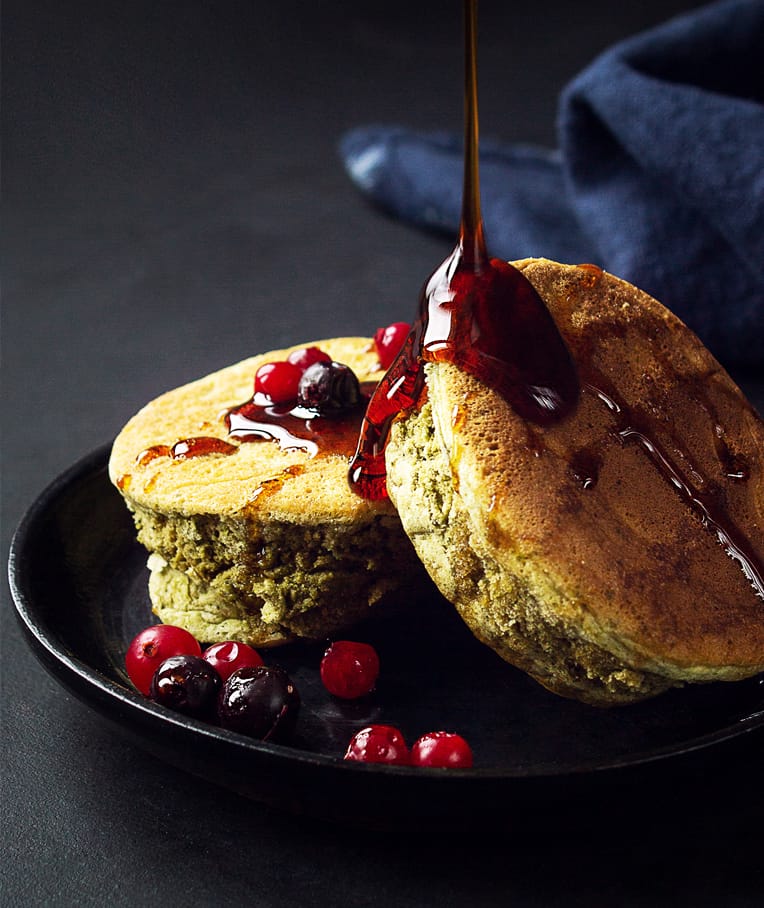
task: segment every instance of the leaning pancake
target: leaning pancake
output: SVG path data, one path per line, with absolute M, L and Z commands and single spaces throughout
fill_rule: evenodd
M 346 480 L 348 457 L 353 452 L 362 410 L 346 425 L 347 451 L 335 441 L 323 446 L 321 432 L 314 436 L 319 450 L 284 450 L 276 441 L 229 435 L 223 414 L 253 397 L 253 376 L 260 365 L 284 359 L 296 347 L 256 356 L 160 396 L 134 416 L 115 440 L 109 466 L 110 476 L 133 514 L 140 540 L 151 554 L 149 587 L 154 610 L 162 621 L 184 627 L 205 643 L 233 639 L 264 647 L 301 637 L 323 638 L 366 615 L 371 606 L 424 573 L 390 503 L 365 502 L 350 491 Z M 361 382 L 379 380 L 378 364 L 370 339 L 345 338 L 314 342 L 334 359 L 351 367 Z M 330 437 L 334 426 L 325 424 Z
M 404 526 L 428 572 L 477 637 L 553 691 L 602 706 L 644 699 L 682 682 L 742 679 L 764 670 L 764 426 L 732 381 L 690 330 L 650 296 L 593 266 L 564 266 L 542 259 L 516 263 L 546 302 L 576 362 L 583 390 L 574 413 L 545 430 L 523 421 L 499 395 L 451 364 L 426 365 L 427 397 L 419 409 L 394 424 L 387 452 L 388 488 Z

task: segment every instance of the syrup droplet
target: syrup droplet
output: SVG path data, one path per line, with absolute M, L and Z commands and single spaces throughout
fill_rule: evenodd
M 145 466 L 158 457 L 169 457 L 171 454 L 171 446 L 164 444 L 158 444 L 143 450 L 136 457 L 136 463 L 140 466 Z
M 180 440 L 173 445 L 169 455 L 175 460 L 180 460 L 215 454 L 229 456 L 237 450 L 237 446 L 215 436 L 200 436 Z
M 590 489 L 596 485 L 602 463 L 598 452 L 592 449 L 583 449 L 574 453 L 571 458 L 569 464 L 569 469 L 571 474 L 577 482 L 579 482 L 584 489 Z
M 152 476 L 150 478 L 143 488 L 144 494 L 148 494 L 153 490 L 161 473 L 157 472 Z
M 179 440 L 174 445 L 160 444 L 149 447 L 138 454 L 135 461 L 141 466 L 145 466 L 158 457 L 167 457 L 173 460 L 182 460 L 214 454 L 225 455 L 231 455 L 237 450 L 237 446 L 215 436 L 199 436 Z
M 264 481 L 255 489 L 249 499 L 250 502 L 257 500 L 262 503 L 263 498 L 271 495 L 280 490 L 283 486 L 284 482 L 293 477 L 300 475 L 304 472 L 304 466 L 300 464 L 294 464 L 284 469 L 280 475 Z
M 739 481 L 747 481 L 750 476 L 750 465 L 746 457 L 741 453 L 733 450 L 727 438 L 727 433 L 716 410 L 706 394 L 702 393 L 702 389 L 698 388 L 695 395 L 698 402 L 707 415 L 711 424 L 714 449 L 721 468 L 722 475 L 729 479 Z
M 387 497 L 384 452 L 393 419 L 416 406 L 424 386 L 423 361 L 453 363 L 500 393 L 522 418 L 545 427 L 567 416 L 578 401 L 579 385 L 572 358 L 547 308 L 527 278 L 511 265 L 487 255 L 480 201 L 478 151 L 476 0 L 465 0 L 465 155 L 461 221 L 458 242 L 453 252 L 431 276 L 420 298 L 419 314 L 403 348 L 380 383 L 369 404 L 349 472 L 350 485 L 360 496 L 376 500 Z
M 747 480 L 750 475 L 750 466 L 745 456 L 732 450 L 726 438 L 723 427 L 717 423 L 714 427 L 715 450 L 724 476 L 729 479 L 741 481 Z
M 590 288 L 600 281 L 603 275 L 603 270 L 597 265 L 589 263 L 584 263 L 576 266 L 587 274 L 582 283 L 585 287 Z

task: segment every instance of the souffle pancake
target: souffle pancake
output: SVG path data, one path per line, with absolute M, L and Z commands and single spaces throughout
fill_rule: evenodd
M 354 337 L 318 341 L 256 356 L 171 391 L 150 402 L 127 423 L 114 442 L 109 465 L 110 476 L 133 515 L 140 541 L 150 553 L 150 596 L 155 613 L 165 623 L 182 626 L 204 643 L 233 639 L 264 648 L 298 638 L 324 638 L 366 616 L 373 605 L 392 598 L 405 581 L 407 591 L 425 574 L 390 502 L 367 502 L 351 492 L 346 479 L 348 458 L 354 449 L 363 408 L 342 416 L 315 420 L 288 415 L 265 426 L 264 435 L 253 434 L 253 379 L 260 365 L 286 360 L 295 351 L 315 346 L 354 371 L 363 389 L 375 383 L 381 374 L 372 340 Z
M 743 679 L 764 670 L 764 425 L 724 369 L 686 326 L 652 297 L 594 266 L 568 266 L 537 258 L 513 263 L 527 277 L 549 309 L 575 363 L 581 387 L 576 407 L 565 419 L 543 428 L 521 418 L 502 396 L 465 371 L 445 362 L 425 364 L 426 390 L 419 406 L 394 422 L 386 454 L 388 490 L 408 534 L 431 577 L 480 640 L 554 692 L 601 706 L 638 701 L 683 683 Z

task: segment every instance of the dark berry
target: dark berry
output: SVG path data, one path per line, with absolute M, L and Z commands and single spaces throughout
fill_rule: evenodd
M 234 671 L 245 666 L 258 666 L 263 664 L 263 660 L 257 651 L 246 644 L 232 641 L 227 641 L 212 645 L 203 651 L 202 656 L 217 672 L 223 681 L 227 680 Z
M 176 655 L 168 658 L 159 666 L 152 679 L 149 695 L 152 700 L 174 710 L 199 718 L 208 718 L 214 715 L 216 701 L 221 685 L 220 677 L 212 666 L 200 656 L 188 655 Z
M 159 624 L 142 630 L 131 642 L 125 657 L 125 667 L 131 681 L 141 693 L 148 696 L 153 675 L 161 663 L 172 655 L 200 655 L 201 648 L 197 640 L 187 631 L 179 627 Z
M 412 747 L 411 752 L 411 765 L 444 768 L 471 768 L 473 764 L 473 756 L 470 746 L 464 738 L 457 734 L 441 731 L 429 733 L 418 739 Z
M 326 651 L 320 665 L 320 676 L 325 687 L 332 695 L 345 699 L 356 699 L 369 693 L 374 687 L 379 674 L 380 666 L 378 655 L 372 645 L 351 641 L 336 641 Z
M 299 366 L 287 361 L 277 361 L 264 364 L 259 367 L 255 374 L 255 392 L 265 395 L 274 403 L 288 403 L 296 400 L 298 392 L 298 386 L 303 373 Z
M 385 725 L 371 725 L 357 732 L 352 738 L 345 755 L 344 759 L 354 761 L 408 765 L 410 761 L 409 752 L 402 734 L 397 728 Z
M 392 364 L 410 331 L 410 325 L 403 322 L 397 322 L 377 330 L 374 336 L 374 342 L 381 368 L 387 370 Z
M 312 346 L 294 351 L 288 355 L 287 361 L 298 366 L 303 372 L 310 366 L 317 362 L 330 362 L 332 358 L 318 347 Z
M 332 361 L 330 362 L 317 362 L 307 368 L 299 382 L 298 393 L 298 404 L 326 416 L 339 414 L 358 405 L 361 399 L 361 393 L 358 380 L 353 371 L 346 365 Z
M 294 728 L 300 704 L 299 693 L 288 675 L 279 667 L 262 665 L 242 668 L 235 671 L 223 685 L 218 700 L 218 719 L 223 727 L 263 740 L 284 740 L 290 735 Z

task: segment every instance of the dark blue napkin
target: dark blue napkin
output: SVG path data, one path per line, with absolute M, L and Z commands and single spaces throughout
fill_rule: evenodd
M 559 151 L 483 142 L 480 157 L 483 212 L 490 254 L 511 259 L 538 255 L 570 263 L 592 262 L 648 291 L 681 317 L 723 363 L 764 368 L 764 0 L 724 0 L 613 46 L 581 73 L 562 92 L 558 113 Z M 399 126 L 364 126 L 345 135 L 340 150 L 350 177 L 371 199 L 405 221 L 456 235 L 461 207 L 462 135 L 418 133 Z

